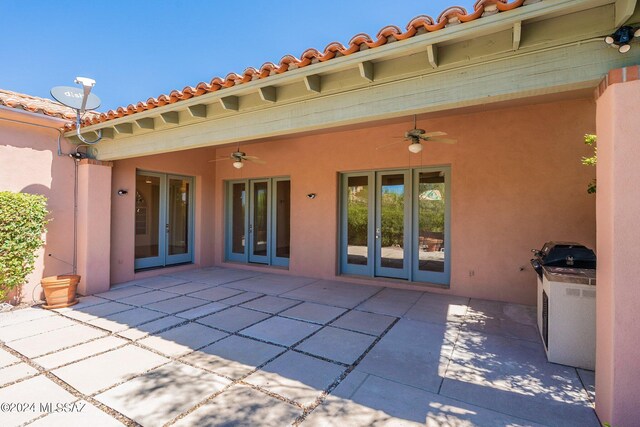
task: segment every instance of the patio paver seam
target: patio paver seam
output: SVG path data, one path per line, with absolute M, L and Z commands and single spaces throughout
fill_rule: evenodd
M 0 373 L 3 369 L 7 368 L 12 367 L 21 363 L 21 362 L 22 361 L 18 360 L 14 362 L 12 362 L 2 367 L 0 367 Z M 3 344 L 1 341 L 0 344 Z M 0 348 L 4 348 L 2 347 L 0 346 Z
M 291 349 L 278 344 L 284 351 L 276 355 L 265 361 L 247 373 L 236 379 L 225 376 L 205 367 L 201 367 L 196 365 L 192 362 L 184 360 L 177 360 L 188 365 L 222 377 L 231 380 L 230 384 L 220 391 L 211 395 L 204 400 L 180 414 L 163 426 L 169 426 L 211 401 L 216 397 L 235 385 L 240 385 L 249 387 L 255 390 L 286 403 L 293 405 L 304 410 L 304 405 L 286 397 L 270 391 L 260 386 L 243 381 L 248 377 L 258 371 L 263 367 L 272 362 Z M 249 337 L 244 337 L 262 342 L 264 341 Z M 236 333 L 230 335 L 242 336 Z M 184 354 L 182 357 L 188 356 Z
M 128 375 L 118 382 L 98 390 L 88 395 L 93 398 L 98 395 L 115 388 L 134 379 L 145 375 L 157 369 L 177 361 L 175 358 L 171 358 L 165 355 L 156 352 L 152 352 L 167 359 L 167 361 L 151 368 L 135 374 Z M 149 352 L 149 349 L 138 346 L 134 343 L 130 344 L 141 349 Z
M 111 299 L 99 296 L 107 293 L 111 292 L 111 289 L 100 294 L 96 295 L 91 295 L 99 298 L 103 299 L 107 302 L 117 302 L 125 304 L 128 304 L 120 300 L 130 298 L 135 296 L 144 295 L 157 291 L 156 289 L 148 288 L 140 286 L 145 291 L 138 293 L 118 298 L 119 299 Z M 120 289 L 126 289 L 127 287 L 115 289 L 112 292 L 116 292 Z M 96 305 L 105 304 L 103 303 L 98 303 Z M 138 285 L 132 285 L 128 287 L 137 286 Z M 90 307 L 92 306 L 87 306 Z
M 322 392 L 315 402 L 306 407 L 303 412 L 293 423 L 294 426 L 298 426 L 303 423 L 307 416 L 312 413 L 315 409 L 323 403 L 326 398 L 358 365 L 367 355 L 397 323 L 400 319 L 396 319 L 389 325 L 387 327 L 367 348 L 341 375 Z
M 462 400 L 453 396 L 437 393 L 444 397 L 461 403 L 467 405 L 469 405 L 484 409 L 500 414 L 508 416 L 508 417 L 534 423 L 538 425 L 546 426 L 550 427 L 554 427 L 554 425 L 544 423 L 539 420 L 530 419 L 519 415 L 516 415 L 502 411 L 497 408 L 484 406 L 477 402 L 473 402 Z M 404 385 L 410 387 L 417 388 L 409 385 Z
M 295 305 L 287 307 L 278 311 L 274 312 L 269 312 L 255 308 L 247 307 L 243 306 L 249 302 L 257 301 L 259 298 L 252 300 L 242 303 L 239 307 L 267 314 L 276 315 L 280 315 L 281 313 L 290 309 L 298 306 L 305 303 L 305 301 L 290 299 L 292 298 L 285 298 L 292 301 L 296 301 L 297 303 Z M 282 317 L 287 317 L 285 316 L 279 316 Z M 293 319 L 296 320 L 301 320 L 299 319 Z M 267 296 L 269 295 L 264 295 Z
M 6 341 L 0 340 L 0 342 L 5 343 L 9 343 L 19 341 L 24 339 L 33 338 L 42 335 L 72 327 L 77 325 L 66 325 L 68 326 L 64 326 L 50 330 L 44 330 L 40 332 L 36 333 L 32 335 L 23 336 L 19 338 L 13 339 Z M 69 318 L 66 319 L 71 320 L 77 323 L 82 323 L 82 322 L 75 319 Z
M 36 372 L 35 374 L 30 374 L 26 376 L 7 383 L 0 386 L 0 390 L 19 383 L 28 380 L 37 376 L 40 375 L 40 372 Z M 0 368 L 0 373 L 1 373 L 4 368 L 2 368 L 1 370 Z M 25 363 L 23 362 L 19 362 L 16 364 Z
M 452 348 L 449 357 L 447 357 L 447 361 L 446 366 L 442 372 L 444 373 L 440 376 L 440 380 L 436 394 L 441 395 L 442 386 L 444 382 L 444 380 L 447 376 L 447 372 L 453 358 L 453 355 L 456 350 L 460 336 L 461 328 L 458 328 L 458 332 L 456 336 L 455 340 L 452 344 Z
M 194 348 L 189 347 L 192 350 L 179 356 L 171 356 L 163 353 L 153 348 L 145 346 L 144 344 L 137 341 L 132 341 L 131 344 L 140 348 L 144 350 L 150 351 L 156 354 L 175 361 L 182 363 L 179 359 L 179 357 L 183 357 L 193 353 L 199 350 L 217 342 L 227 337 L 229 335 L 219 338 L 204 345 Z M 178 325 L 165 329 L 168 331 L 179 327 Z M 185 326 L 189 323 L 195 323 L 190 321 L 179 325 L 181 326 Z M 206 325 L 197 324 L 211 329 L 216 329 Z M 229 332 L 221 331 L 227 334 Z
M 85 341 L 75 344 L 64 347 L 45 353 L 34 356 L 33 359 L 52 355 L 56 353 L 76 347 L 105 337 L 110 335 L 106 334 L 108 335 L 97 336 L 99 337 L 90 338 Z M 101 328 L 94 327 L 93 325 L 84 324 L 82 325 L 91 326 L 97 329 Z M 102 332 L 103 330 L 101 329 Z
M 214 393 L 190 408 L 184 411 L 163 425 L 163 427 L 167 427 L 173 425 L 181 419 L 184 418 L 201 407 L 212 401 L 214 399 L 231 388 L 239 385 L 248 387 L 288 404 L 292 405 L 302 410 L 305 408 L 298 403 L 285 397 L 269 391 L 255 385 L 239 380 L 234 380 L 222 389 Z
M 541 344 L 541 339 L 531 340 L 525 338 L 501 334 L 483 330 L 471 329 L 469 327 L 466 331 L 478 333 L 480 334 L 507 339 L 537 344 Z M 465 331 L 466 319 L 460 323 L 459 328 L 460 332 Z M 431 323 L 433 322 L 424 321 L 427 323 Z M 536 331 L 540 332 L 539 331 L 536 326 Z
M 259 274 L 255 276 L 242 277 L 244 278 L 229 280 L 231 281 L 221 283 L 214 285 L 204 282 L 200 282 L 196 280 L 192 280 L 192 282 L 202 284 L 206 284 L 212 287 L 215 287 L 227 285 L 227 284 L 245 280 L 257 277 L 261 274 Z
M 350 366 L 350 364 L 349 364 L 335 360 L 319 355 L 294 348 L 292 348 L 291 351 L 307 356 L 323 361 L 339 365 L 346 368 Z
M 231 307 L 238 307 L 242 304 L 246 304 L 246 303 L 254 301 L 267 295 L 265 294 L 260 294 L 260 295 L 254 298 L 235 304 L 233 304 L 229 305 L 229 309 Z M 252 292 L 250 291 L 242 291 L 242 293 L 232 296 L 217 301 L 215 302 L 223 303 L 224 305 L 224 301 L 227 300 L 231 299 L 236 298 L 243 295 L 244 294 Z
M 161 275 L 157 277 L 166 277 L 168 278 L 180 280 L 184 280 L 183 282 L 177 283 L 172 284 L 168 286 L 164 286 L 167 287 L 176 286 L 191 282 L 192 281 L 188 280 L 167 276 Z M 135 282 L 130 285 L 126 287 L 133 286 L 137 286 L 152 290 L 161 290 L 164 288 L 155 288 L 147 286 L 143 284 L 136 283 Z M 151 278 L 146 278 L 148 279 L 141 279 L 141 281 L 146 280 Z
M 33 357 L 33 359 L 52 355 L 56 353 L 83 345 L 109 336 L 113 336 L 119 338 L 125 339 L 133 342 L 134 340 L 118 335 L 118 332 L 125 332 L 123 331 L 113 332 L 95 325 L 79 320 L 71 319 L 82 325 L 90 327 L 98 330 L 102 332 L 106 332 L 107 334 L 100 336 L 88 339 L 82 342 L 58 349 Z M 167 315 L 160 318 L 138 324 L 133 327 L 145 325 L 143 324 L 154 322 L 152 321 L 163 319 L 171 315 Z M 63 316 L 65 315 L 61 313 L 56 314 Z M 182 325 L 182 323 L 174 326 L 175 327 Z M 118 314 L 122 312 L 117 313 L 112 314 Z
M 184 319 L 179 323 L 175 324 L 153 332 L 138 338 L 134 339 L 129 338 L 118 334 L 128 330 L 116 332 L 117 333 L 113 333 L 114 336 L 128 340 L 134 343 L 149 337 L 149 336 L 166 332 L 172 329 L 180 327 L 193 322 L 189 319 Z M 156 320 L 166 319 L 166 317 L 170 317 L 171 315 L 167 316 Z M 141 324 L 139 325 L 133 327 L 142 326 L 145 324 Z M 155 321 L 151 321 L 146 323 L 151 323 Z M 134 328 L 129 328 L 132 329 Z
M 41 367 L 30 359 L 17 351 L 1 343 L 0 344 L 0 348 L 8 352 L 19 359 L 26 364 L 38 371 L 38 374 L 31 376 L 31 378 L 42 375 L 78 399 L 75 402 L 82 400 L 86 401 L 122 423 L 127 426 L 139 426 L 139 424 L 118 411 L 96 400 L 91 396 L 85 394 L 76 389 L 47 370 Z M 25 424 L 29 424 L 36 421 L 32 419 Z M 13 384 L 20 382 L 26 379 L 14 382 Z M 38 420 L 43 417 L 37 417 Z
M 130 342 L 126 342 L 126 343 L 110 348 L 106 350 L 95 353 L 85 357 L 80 358 L 52 368 L 41 368 L 47 371 L 51 371 L 66 367 L 75 363 L 81 362 L 96 356 L 99 356 L 115 350 L 117 350 L 131 344 Z M 78 346 L 100 339 L 105 338 L 106 337 L 101 337 L 79 344 Z M 59 352 L 64 350 L 61 350 L 48 354 L 52 355 Z M 36 360 L 32 361 L 40 366 Z M 72 346 L 68 348 L 73 348 Z

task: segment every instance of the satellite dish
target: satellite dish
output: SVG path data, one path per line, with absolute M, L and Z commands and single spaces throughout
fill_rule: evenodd
M 66 106 L 77 110 L 81 110 L 84 97 L 84 93 L 83 89 L 69 86 L 58 86 L 51 89 L 51 94 L 54 99 Z M 98 108 L 102 101 L 94 94 L 90 93 L 85 106 L 85 110 L 93 110 Z
M 77 115 L 76 124 L 76 132 L 77 136 L 83 143 L 90 144 L 94 144 L 101 140 L 102 136 L 102 131 L 98 130 L 98 138 L 92 141 L 86 139 L 80 134 L 81 121 L 82 115 L 88 110 L 93 110 L 99 107 L 101 102 L 97 96 L 90 93 L 95 84 L 95 80 L 85 77 L 76 77 L 75 83 L 82 85 L 82 89 L 68 86 L 60 86 L 52 88 L 50 92 L 54 99 L 66 106 L 76 110 Z

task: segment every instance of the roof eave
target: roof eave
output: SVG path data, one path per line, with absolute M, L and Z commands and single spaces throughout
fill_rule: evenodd
M 551 15 L 566 14 L 612 3 L 612 0 L 569 0 L 560 2 L 541 1 L 505 12 L 461 24 L 450 26 L 436 32 L 421 34 L 405 40 L 390 43 L 371 49 L 364 50 L 351 55 L 336 58 L 304 67 L 197 96 L 184 100 L 91 125 L 83 126 L 83 132 L 88 132 L 172 111 L 184 110 L 190 106 L 211 103 L 221 98 L 246 94 L 267 86 L 279 85 L 308 76 L 336 72 L 366 61 L 375 61 L 424 51 L 428 45 L 448 43 L 480 36 L 511 28 L 517 23 Z M 636 0 L 616 0 L 616 18 L 627 20 L 635 8 Z M 76 131 L 71 131 L 66 134 L 71 137 Z

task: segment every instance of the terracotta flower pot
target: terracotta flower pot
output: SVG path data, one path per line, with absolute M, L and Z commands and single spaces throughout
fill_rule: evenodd
M 47 303 L 43 308 L 50 309 L 54 309 L 68 307 L 78 303 L 76 296 L 76 292 L 77 286 L 80 280 L 81 276 L 77 275 L 62 275 L 43 278 L 41 282 Z

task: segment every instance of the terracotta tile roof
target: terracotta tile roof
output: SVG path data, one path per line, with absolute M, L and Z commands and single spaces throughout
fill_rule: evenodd
M 476 20 L 482 17 L 517 8 L 523 5 L 526 0 L 478 0 L 474 5 L 474 10 L 468 13 L 463 7 L 456 6 L 448 8 L 441 13 L 435 21 L 431 16 L 422 15 L 414 18 L 408 23 L 404 32 L 398 26 L 386 26 L 379 31 L 375 39 L 366 34 L 358 34 L 353 37 L 346 46 L 338 42 L 329 43 L 322 52 L 312 48 L 305 50 L 298 59 L 292 55 L 285 55 L 277 64 L 270 62 L 264 64 L 258 69 L 251 67 L 247 68 L 242 74 L 230 73 L 225 78 L 215 77 L 209 82 L 200 82 L 195 87 L 188 86 L 181 90 L 174 90 L 169 93 L 153 98 L 113 110 L 87 117 L 83 121 L 83 125 L 89 125 L 104 122 L 177 102 L 238 85 L 311 65 L 315 63 L 328 61 L 337 57 L 350 55 L 366 48 L 375 48 L 390 42 L 408 39 L 418 34 L 437 31 L 449 26 Z M 532 3 L 537 0 L 528 0 L 527 3 Z M 67 127 L 74 128 L 75 124 Z
M 21 109 L 26 111 L 64 119 L 75 120 L 76 116 L 75 110 L 58 103 L 50 99 L 42 98 L 16 92 L 0 89 L 0 105 L 11 108 Z

